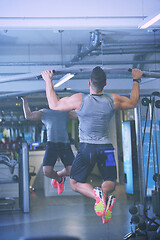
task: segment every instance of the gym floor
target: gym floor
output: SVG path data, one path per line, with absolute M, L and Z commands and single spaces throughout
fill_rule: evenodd
M 133 205 L 133 199 L 126 196 L 123 185 L 117 185 L 114 195 L 116 196 L 116 202 L 113 208 L 113 215 L 111 221 L 107 224 L 102 224 L 101 218 L 96 215 L 94 211 L 94 200 L 85 197 L 81 195 L 73 196 L 65 196 L 61 195 L 53 197 L 44 197 L 44 193 L 41 191 L 32 192 L 30 196 L 30 213 L 25 214 L 20 211 L 4 212 L 0 212 L 0 240 L 18 240 L 25 237 L 46 236 L 68 236 L 77 237 L 81 240 L 123 240 L 124 235 L 131 231 L 130 221 L 132 216 L 129 212 L 129 207 Z M 147 239 L 145 236 L 139 236 L 133 239 Z

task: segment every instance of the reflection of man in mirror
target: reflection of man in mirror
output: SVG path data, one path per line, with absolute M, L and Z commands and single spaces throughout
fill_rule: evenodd
M 34 121 L 40 120 L 45 125 L 47 133 L 47 141 L 44 158 L 43 159 L 43 171 L 44 175 L 52 179 L 52 184 L 54 188 L 58 188 L 58 194 L 62 193 L 64 189 L 64 185 L 65 177 L 70 175 L 71 166 L 74 158 L 74 155 L 71 149 L 70 143 L 67 130 L 67 127 L 69 119 L 75 119 L 78 117 L 74 111 L 66 112 L 68 111 L 56 111 L 48 109 L 43 109 L 36 111 L 31 112 L 28 102 L 26 97 L 22 97 L 24 114 L 26 119 Z M 59 156 L 65 168 L 58 172 L 54 170 L 54 166 Z

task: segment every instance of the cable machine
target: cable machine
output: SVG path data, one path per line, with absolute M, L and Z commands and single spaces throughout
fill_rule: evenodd
M 148 235 L 149 231 L 153 232 L 154 239 L 160 239 L 160 177 L 159 170 L 158 147 L 158 141 L 157 126 L 155 116 L 155 107 L 160 109 L 160 100 L 156 98 L 160 97 L 160 92 L 153 92 L 150 98 L 146 97 L 142 99 L 142 105 L 147 107 L 145 121 L 144 126 L 143 137 L 142 135 L 141 111 L 140 102 L 135 112 L 135 127 L 136 131 L 137 151 L 137 157 L 139 174 L 140 178 L 138 179 L 139 183 L 139 204 L 134 206 L 130 207 L 129 211 L 132 215 L 130 223 L 131 225 L 131 232 L 125 235 L 123 239 L 125 240 L 130 238 L 135 237 L 139 234 L 146 237 L 144 238 L 149 240 Z M 155 183 L 154 191 L 152 190 L 151 200 L 154 217 L 150 218 L 148 212 L 149 208 L 148 207 L 148 201 L 147 192 L 149 176 L 149 172 L 151 163 L 151 148 L 152 146 L 153 160 L 153 165 L 154 173 L 152 177 Z M 150 119 L 148 145 L 148 152 L 146 169 L 146 173 L 145 175 L 143 148 L 146 131 L 147 123 L 149 113 L 150 111 Z M 133 229 L 132 224 L 136 224 L 134 232 Z

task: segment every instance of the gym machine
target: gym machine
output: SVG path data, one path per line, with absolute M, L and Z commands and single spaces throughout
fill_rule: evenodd
M 17 149 L 18 155 L 19 174 L 18 178 L 15 174 L 11 179 L 2 179 L 0 180 L 0 184 L 9 183 L 11 184 L 19 182 L 19 207 L 15 209 L 15 205 L 16 201 L 14 198 L 6 197 L 0 198 L 0 212 L 3 211 L 7 211 L 20 210 L 24 212 L 24 213 L 28 213 L 29 211 L 30 206 L 29 195 L 29 161 L 28 146 L 26 141 L 20 141 L 18 145 L 18 151 Z M 10 168 L 12 173 L 14 173 L 14 168 L 17 163 L 16 164 L 15 159 L 13 163 L 12 162 L 7 156 L 3 154 L 4 155 L 0 155 L 0 164 L 4 164 Z
M 155 118 L 155 113 L 154 108 L 160 108 L 160 100 L 156 98 L 160 97 L 160 92 L 153 92 L 151 96 L 142 98 L 142 105 L 147 107 L 145 121 L 144 126 L 143 137 L 142 135 L 142 131 L 138 129 L 142 129 L 141 122 L 141 118 L 140 103 L 135 111 L 135 119 L 137 147 L 137 155 L 139 175 L 140 176 L 139 181 L 139 204 L 130 207 L 129 211 L 132 216 L 130 221 L 131 227 L 131 232 L 125 235 L 123 239 L 125 240 L 127 239 L 136 237 L 138 235 L 142 236 L 146 239 L 160 239 L 160 177 L 159 170 L 158 147 L 158 143 L 157 124 Z M 151 206 L 154 217 L 150 218 L 148 212 L 150 209 L 148 206 L 148 202 L 147 191 L 149 176 L 149 172 L 151 161 L 151 148 L 152 146 L 153 158 L 153 165 L 154 173 L 152 177 L 155 183 L 155 188 L 152 192 L 151 199 Z M 143 147 L 147 124 L 148 114 L 150 111 L 150 123 L 149 130 L 148 149 L 147 153 L 148 153 L 146 169 L 146 176 L 145 173 L 143 157 Z M 132 224 L 135 224 L 135 230 L 133 230 Z

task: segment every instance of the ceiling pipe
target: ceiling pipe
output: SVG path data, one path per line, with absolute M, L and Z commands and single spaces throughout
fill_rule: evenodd
M 4 98 L 5 100 L 7 96 L 8 100 L 10 98 L 14 98 L 20 96 L 30 95 L 34 94 L 34 97 L 36 93 L 45 93 L 45 89 L 43 90 L 26 91 L 10 93 L 0 95 L 0 99 L 3 101 Z M 112 89 L 113 90 L 108 89 L 107 92 L 104 88 L 104 94 L 113 93 L 118 93 L 120 95 L 129 96 L 130 94 L 130 90 L 126 90 Z M 66 89 L 66 88 L 62 90 L 56 90 L 57 95 L 58 94 L 71 95 L 77 93 L 79 93 L 79 90 L 75 89 L 74 90 Z M 153 89 L 146 90 L 141 90 L 140 95 L 141 96 L 145 96 L 150 95 L 156 90 L 154 89 Z M 85 90 L 87 91 L 80 91 L 83 93 L 89 93 L 89 90 Z M 13 105 L 11 108 L 9 105 L 8 109 L 10 109 L 10 107 L 13 111 Z M 18 112 L 20 108 L 17 109 L 15 106 L 15 110 L 16 108 Z M 41 98 L 40 98 L 41 100 L 43 99 Z M 47 101 L 46 102 L 47 104 Z
M 155 60 L 153 59 L 154 60 L 138 61 L 131 61 L 133 60 L 125 61 L 103 61 L 103 65 L 126 65 L 141 64 L 155 64 Z M 82 61 L 80 62 L 72 62 L 73 65 L 92 65 L 94 66 L 97 65 L 95 66 L 99 65 L 103 67 L 102 65 L 102 61 Z M 156 63 L 160 63 L 160 60 L 157 60 Z
M 78 54 L 74 57 L 73 58 L 70 62 L 71 63 L 66 64 L 66 67 L 70 67 L 72 64 L 72 62 L 76 62 L 80 61 L 86 56 L 92 52 L 94 50 L 98 48 L 101 44 L 100 36 L 100 32 L 98 30 L 94 30 L 96 31 L 90 33 L 90 41 L 89 46 L 87 46 L 83 49 L 81 45 L 78 45 Z
M 55 66 L 58 66 L 62 64 L 59 62 L 2 62 L 1 61 L 0 66 L 52 66 L 52 68 L 55 68 Z M 124 65 L 133 64 L 155 64 L 155 60 L 153 59 L 154 60 L 138 61 L 107 61 L 103 61 L 103 65 L 121 65 L 126 64 Z M 74 62 L 68 63 L 69 62 L 63 63 L 66 65 L 64 66 L 69 66 L 69 64 L 74 65 L 94 65 L 92 66 L 102 65 L 102 61 L 82 61 L 78 62 Z M 160 63 L 160 60 L 157 60 L 156 63 Z M 69 73 L 69 70 L 68 71 Z
M 5 99 L 11 97 L 19 97 L 23 96 L 30 95 L 37 93 L 44 93 L 46 92 L 45 87 L 44 89 L 34 90 L 27 91 L 23 91 L 11 92 L 3 94 L 0 94 L 0 99 Z M 58 90 L 56 89 L 57 94 L 58 93 L 77 93 L 80 91 L 76 90 L 69 90 L 65 88 L 65 89 L 62 90 Z
M 143 49 L 144 48 L 140 49 L 124 49 L 120 48 L 122 49 L 111 49 L 95 50 L 90 53 L 90 56 L 96 55 L 100 55 L 103 54 L 101 55 L 114 54 L 132 54 L 139 53 L 137 54 L 144 53 L 155 53 L 155 51 L 158 52 L 160 52 L 160 48 L 155 48 L 157 49 L 153 48 Z
M 137 46 L 135 47 L 140 46 L 149 46 L 158 47 L 160 44 L 160 42 L 155 43 L 151 42 L 130 42 L 126 43 L 128 42 L 123 42 L 109 43 L 105 43 L 103 39 L 102 41 L 102 47 L 114 47 L 125 46 L 123 47 L 128 46 L 135 46 L 133 47 Z
M 52 66 L 52 67 L 56 65 L 57 66 L 61 65 L 61 62 L 0 62 L 0 66 Z M 67 65 L 67 62 L 66 63 Z

